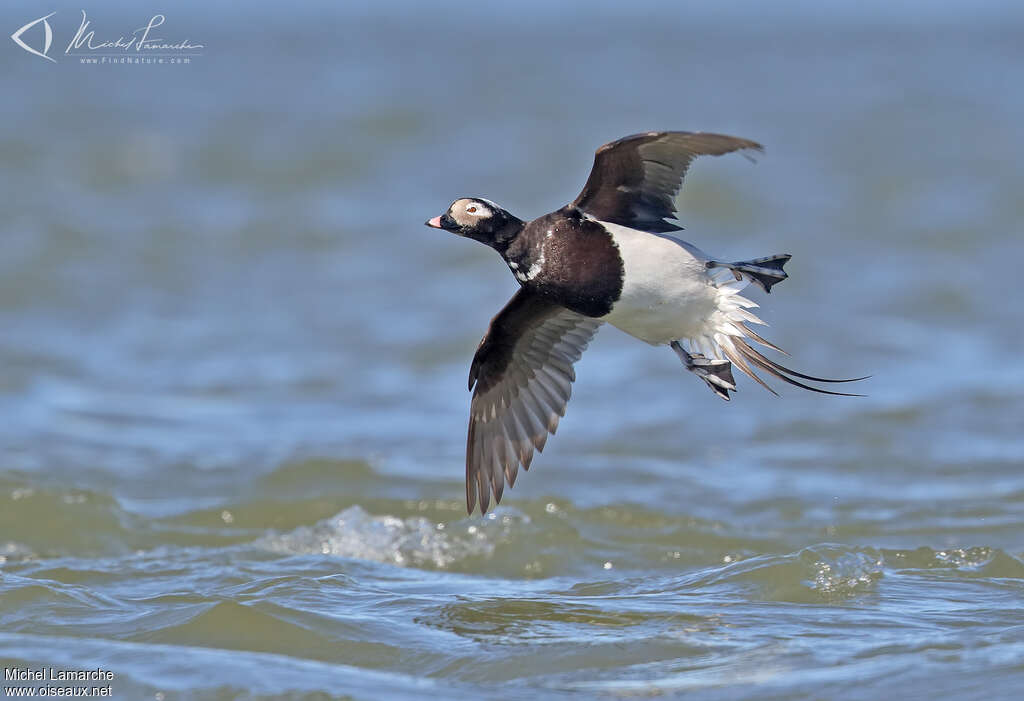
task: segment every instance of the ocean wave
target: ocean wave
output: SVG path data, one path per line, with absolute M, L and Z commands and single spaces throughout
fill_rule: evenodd
M 286 533 L 268 535 L 258 540 L 257 545 L 275 552 L 297 554 L 318 554 L 383 562 L 401 566 L 446 568 L 466 558 L 490 556 L 498 544 L 508 540 L 517 527 L 530 522 L 529 517 L 510 509 L 500 509 L 481 520 L 467 519 L 449 523 L 432 521 L 422 516 L 399 517 L 392 515 L 372 515 L 357 504 L 311 526 L 303 526 Z

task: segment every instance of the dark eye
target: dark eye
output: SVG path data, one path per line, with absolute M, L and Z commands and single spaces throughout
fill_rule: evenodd
M 474 213 L 477 211 L 477 207 L 475 206 L 471 206 L 467 208 L 467 212 L 470 213 Z

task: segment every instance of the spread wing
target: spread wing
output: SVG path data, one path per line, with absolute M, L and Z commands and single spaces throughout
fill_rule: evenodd
M 675 198 L 681 187 L 683 179 L 692 160 L 701 155 L 720 155 L 744 149 L 763 151 L 763 146 L 753 141 L 725 135 L 696 132 L 651 132 L 624 137 L 601 147 L 596 151 L 594 164 L 587 183 L 573 205 L 597 219 L 652 232 L 676 231 L 682 228 L 664 220 L 676 216 Z
M 542 451 L 549 433 L 554 434 L 569 399 L 575 375 L 573 367 L 602 322 L 576 313 L 521 288 L 492 321 L 474 356 L 469 375 L 469 387 L 474 390 L 471 402 L 466 461 L 466 491 L 468 512 L 472 513 L 479 499 L 481 513 L 487 512 L 492 492 L 496 504 L 500 501 L 506 479 L 510 487 L 514 485 L 519 466 L 528 469 L 535 450 Z

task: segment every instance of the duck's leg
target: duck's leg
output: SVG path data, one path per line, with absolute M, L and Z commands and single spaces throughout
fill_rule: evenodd
M 731 369 L 731 364 L 728 360 L 710 359 L 701 354 L 691 354 L 684 349 L 678 341 L 671 341 L 670 346 L 676 353 L 686 368 L 705 381 L 715 394 L 727 401 L 730 399 L 728 392 L 737 390 Z
M 782 268 L 792 257 L 788 254 L 782 254 L 744 261 L 729 263 L 711 260 L 705 264 L 708 269 L 722 267 L 730 269 L 738 281 L 744 276 L 764 289 L 766 293 L 770 293 L 772 286 L 788 277 Z

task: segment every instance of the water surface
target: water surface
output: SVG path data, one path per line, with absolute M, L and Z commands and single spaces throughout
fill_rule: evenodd
M 186 3 L 166 11 L 165 34 L 205 42 L 204 54 L 189 66 L 90 66 L 29 56 L 8 41 L 0 53 L 5 119 L 0 122 L 0 242 L 0 656 L 5 667 L 112 670 L 115 698 L 636 698 L 1013 698 L 1024 681 L 1024 440 L 1024 337 L 1015 264 L 1024 258 L 1023 14 L 1011 4 L 875 6 L 830 15 L 802 2 L 724 9 L 651 3 L 486 10 L 478 6 L 257 5 L 243 18 L 233 6 Z M 516 285 L 493 251 L 422 227 L 459 195 L 484 195 L 529 218 L 575 198 L 598 145 L 631 132 L 667 128 L 717 130 L 766 144 L 756 166 L 738 158 L 698 160 L 687 179 L 684 236 L 708 251 L 736 258 L 791 252 L 790 278 L 769 297 L 752 290 L 772 339 L 793 353 L 792 366 L 817 375 L 873 375 L 860 399 L 824 397 L 781 388 L 777 399 L 748 381 L 727 405 L 681 368 L 675 355 L 603 328 L 579 364 L 574 396 L 557 435 L 492 515 L 467 517 L 462 502 L 468 366 L 477 341 Z M 118 33 L 146 23 L 150 9 L 86 8 L 95 27 Z M 79 22 L 81 6 L 56 4 L 54 50 Z M 22 3 L 0 13 L 7 34 L 42 12 Z

